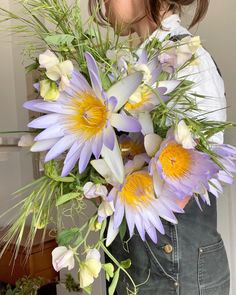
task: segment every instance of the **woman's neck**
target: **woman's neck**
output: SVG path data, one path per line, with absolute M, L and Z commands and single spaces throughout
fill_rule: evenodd
M 132 32 L 136 32 L 140 38 L 140 39 L 142 42 L 146 40 L 158 27 L 157 26 L 154 22 L 151 22 L 146 16 L 139 21 L 133 24 L 131 30 L 132 28 Z M 171 11 L 163 13 L 162 21 L 163 20 L 173 14 L 173 12 Z

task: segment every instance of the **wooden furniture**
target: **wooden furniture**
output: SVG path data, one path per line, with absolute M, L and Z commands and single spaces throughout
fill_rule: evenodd
M 26 252 L 23 246 L 26 239 L 29 230 L 30 229 L 26 228 L 18 256 L 17 256 L 16 260 L 11 259 L 13 258 L 14 245 L 13 243 L 0 259 L 0 281 L 14 285 L 16 281 L 24 276 L 39 277 L 45 278 L 47 282 L 58 281 L 59 277 L 58 273 L 53 269 L 51 252 L 57 245 L 55 240 L 48 231 L 42 244 L 42 231 L 38 231 L 35 238 L 31 252 L 27 260 L 26 259 Z M 4 234 L 4 230 L 0 230 L 0 238 Z

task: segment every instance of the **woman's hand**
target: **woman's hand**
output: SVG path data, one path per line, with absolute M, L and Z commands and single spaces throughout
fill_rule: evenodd
M 187 204 L 191 198 L 191 196 L 187 196 L 182 200 L 177 200 L 176 203 L 178 204 L 180 208 L 184 209 L 184 208 Z

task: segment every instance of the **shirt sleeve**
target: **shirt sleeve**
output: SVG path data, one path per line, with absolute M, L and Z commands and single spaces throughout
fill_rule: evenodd
M 196 101 L 198 107 L 200 111 L 199 115 L 211 121 L 218 121 L 225 122 L 227 117 L 226 112 L 226 106 L 225 89 L 223 80 L 218 70 L 214 61 L 209 53 L 201 46 L 197 51 L 197 59 L 195 64 L 188 66 L 179 72 L 178 77 L 180 78 L 186 75 L 188 80 L 194 81 L 193 89 L 192 87 L 191 92 L 205 97 L 199 97 L 193 96 Z M 224 140 L 224 135 L 222 131 L 209 138 L 210 142 L 222 144 Z M 196 112 L 192 112 L 188 114 L 191 117 L 196 116 Z

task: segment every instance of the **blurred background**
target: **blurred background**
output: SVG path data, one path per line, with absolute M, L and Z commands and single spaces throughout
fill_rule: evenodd
M 200 35 L 205 48 L 212 54 L 222 73 L 225 83 L 228 106 L 228 120 L 236 121 L 236 76 L 235 72 L 236 64 L 236 4 L 235 0 L 212 0 L 209 11 L 204 21 L 198 26 L 191 30 L 196 35 Z M 0 32 L 0 123 L 0 131 L 17 130 L 25 130 L 29 119 L 29 113 L 21 107 L 25 100 L 32 98 L 32 77 L 26 77 L 22 62 L 21 47 L 17 44 L 15 35 L 7 37 Z M 12 205 L 12 200 L 11 193 L 32 180 L 36 167 L 31 155 L 27 149 L 22 149 L 17 147 L 17 143 L 18 137 L 14 134 L 6 143 L 0 141 L 0 209 L 3 212 Z M 225 189 L 225 194 L 218 201 L 218 229 L 224 240 L 227 250 L 231 271 L 231 295 L 236 294 L 236 213 L 236 200 L 235 196 L 236 190 L 236 183 L 234 185 Z M 236 145 L 236 130 L 229 130 L 225 135 L 225 142 Z M 94 294 L 99 295 L 105 295 L 104 282 L 101 278 L 97 283 Z M 11 0 L 0 0 L 0 6 L 11 10 Z M 84 17 L 86 18 L 87 12 L 87 0 L 82 0 L 81 4 Z M 183 23 L 187 23 L 191 15 L 191 9 L 182 16 Z M 63 287 L 59 287 L 57 293 L 61 295 L 66 295 L 67 293 Z M 4 224 L 4 220 L 2 220 L 0 226 Z M 0 269 L 0 273 L 5 270 Z

